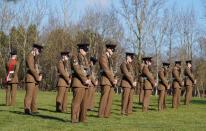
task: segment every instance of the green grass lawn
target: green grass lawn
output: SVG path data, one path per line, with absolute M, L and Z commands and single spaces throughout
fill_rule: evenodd
M 71 124 L 70 119 L 70 115 L 72 94 L 69 93 L 68 113 L 55 113 L 55 104 L 56 92 L 39 92 L 38 99 L 38 106 L 40 114 L 33 116 L 28 116 L 23 114 L 23 102 L 25 91 L 17 91 L 17 103 L 16 107 L 6 107 L 4 103 L 5 103 L 5 91 L 0 89 L 0 130 L 3 131 L 11 130 L 14 131 L 42 131 L 40 130 L 46 131 L 57 130 L 55 131 L 68 130 L 84 130 L 82 131 L 91 130 L 95 130 L 99 131 L 104 130 L 108 131 L 112 130 L 121 131 L 142 131 L 146 130 L 151 131 L 157 130 L 168 131 L 177 131 L 175 130 L 184 131 L 194 130 L 199 131 L 206 131 L 206 99 L 202 99 L 194 98 L 191 105 L 187 107 L 183 105 L 176 111 L 171 108 L 171 97 L 168 97 L 167 100 L 168 109 L 163 112 L 157 112 L 157 97 L 153 96 L 151 97 L 152 99 L 150 106 L 150 111 L 146 113 L 141 113 L 141 106 L 137 104 L 138 96 L 134 96 L 134 111 L 133 115 L 127 117 L 125 116 L 121 116 L 120 113 L 121 95 L 115 95 L 114 97 L 112 111 L 112 117 L 105 119 L 97 117 L 98 106 L 100 94 L 96 94 L 96 107 L 94 112 L 88 112 L 88 123 Z

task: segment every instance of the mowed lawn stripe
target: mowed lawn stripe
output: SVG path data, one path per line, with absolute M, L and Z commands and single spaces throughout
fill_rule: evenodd
M 206 99 L 202 98 L 193 98 L 192 104 L 188 106 L 181 105 L 179 109 L 175 110 L 171 108 L 171 97 L 167 97 L 167 110 L 162 112 L 157 112 L 157 102 L 158 96 L 151 96 L 150 108 L 149 112 L 145 113 L 141 113 L 141 107 L 138 103 L 138 96 L 134 94 L 134 105 L 133 114 L 129 116 L 124 116 L 120 115 L 121 103 L 121 95 L 115 94 L 114 97 L 112 109 L 112 114 L 110 118 L 103 119 L 103 118 L 97 118 L 99 103 L 100 96 L 99 92 L 96 96 L 96 103 L 94 111 L 88 112 L 88 123 L 71 124 L 70 120 L 71 114 L 71 105 L 72 95 L 73 94 L 69 93 L 68 113 L 55 113 L 55 106 L 56 92 L 44 92 L 40 91 L 38 95 L 38 106 L 40 114 L 34 116 L 30 116 L 24 115 L 23 110 L 23 103 L 24 99 L 25 91 L 19 90 L 17 93 L 17 102 L 15 107 L 6 107 L 4 103 L 5 103 L 5 91 L 0 89 L 0 126 L 2 131 L 34 131 L 38 130 L 49 131 L 58 130 L 56 131 L 67 130 L 96 130 L 100 131 L 117 130 L 123 131 L 127 130 L 136 131 L 140 130 L 141 131 L 153 130 L 162 131 L 175 131 L 206 130 Z

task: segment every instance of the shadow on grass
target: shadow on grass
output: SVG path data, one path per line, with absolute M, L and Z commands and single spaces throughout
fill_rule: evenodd
M 192 100 L 192 104 L 206 104 L 206 100 Z
M 25 115 L 25 113 L 20 111 L 9 111 L 9 112 L 20 115 Z
M 121 104 L 117 103 L 115 103 L 111 104 L 119 107 L 121 107 Z
M 115 103 L 118 102 L 116 103 L 121 103 L 121 100 L 116 99 L 112 101 Z
M 55 111 L 56 110 L 51 110 L 43 108 L 38 108 L 38 110 L 51 112 L 56 113 L 60 113 Z
M 63 122 L 68 122 L 68 121 L 63 119 L 52 116 L 44 115 L 38 114 L 36 115 L 31 115 L 34 117 L 38 117 L 43 119 L 54 120 L 60 121 Z
M 0 110 L 0 112 L 7 112 L 9 110 Z
M 155 104 L 151 104 L 148 106 L 153 107 L 157 107 L 159 105 Z
M 122 109 L 120 108 L 114 108 L 111 110 L 119 111 Z
M 150 108 L 148 110 L 155 111 L 159 110 L 155 108 Z
M 63 122 L 72 122 L 67 120 L 66 120 L 52 116 L 44 115 L 39 114 L 33 115 L 27 115 L 23 112 L 17 111 L 10 111 L 10 112 L 15 114 L 29 116 L 34 117 L 38 117 L 43 119 L 54 120 L 60 121 Z
M 142 106 L 135 106 L 132 108 L 136 110 L 137 109 L 142 109 Z
M 38 108 L 38 110 L 51 112 L 54 113 L 58 113 L 71 114 L 71 112 L 56 112 L 55 110 L 51 110 L 43 108 Z
M 90 114 L 92 115 L 88 115 L 88 117 L 99 118 L 99 116 L 94 114 Z
M 0 106 L 6 106 L 6 104 L 0 104 Z
M 111 114 L 118 115 L 118 116 L 121 115 L 121 111 L 119 109 L 119 112 L 113 112 L 112 110 Z
M 87 110 L 87 112 L 91 112 L 98 113 L 98 110 L 93 109 L 91 110 Z

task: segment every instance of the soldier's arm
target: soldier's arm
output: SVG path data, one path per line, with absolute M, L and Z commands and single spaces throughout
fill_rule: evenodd
M 64 79 L 68 82 L 69 82 L 69 74 L 65 71 L 64 67 L 63 62 L 59 62 L 58 65 L 58 70 L 60 75 L 63 76 Z
M 130 73 L 129 73 L 127 69 L 126 64 L 127 63 L 123 62 L 120 67 L 121 70 L 123 74 L 127 79 L 130 83 L 132 85 L 133 85 L 133 81 L 134 82 L 132 77 Z
M 18 74 L 19 69 L 19 65 L 20 65 L 18 61 L 17 61 L 15 66 L 14 75 L 15 76 L 19 75 Z
M 167 81 L 165 77 L 164 76 L 164 72 L 163 71 L 159 71 L 158 75 L 160 80 L 161 80 L 163 84 L 167 87 L 169 86 Z
M 107 64 L 107 58 L 105 56 L 101 56 L 103 57 L 100 57 L 100 61 L 99 62 L 103 70 L 107 77 L 110 81 L 111 82 L 113 83 L 114 79 L 114 76 Z
M 91 75 L 90 77 L 91 81 L 93 84 L 94 86 L 96 83 L 96 82 L 95 78 Z
M 185 72 L 186 74 L 194 84 L 195 80 L 194 77 L 189 69 L 190 68 L 186 68 Z
M 145 65 L 141 64 L 139 69 L 139 73 L 142 74 L 144 66 Z
M 73 56 L 72 59 L 72 66 L 76 75 L 78 75 L 78 76 L 83 83 L 85 83 L 87 79 L 87 77 L 86 77 L 84 72 L 80 66 L 78 62 L 78 60 L 76 56 Z
M 177 80 L 180 85 L 182 85 L 182 81 L 179 75 L 178 74 L 178 70 L 177 69 L 173 69 L 173 74 L 175 79 Z
M 28 55 L 27 60 L 27 64 L 29 69 L 31 73 L 38 82 L 39 80 L 39 75 L 35 69 L 34 66 L 34 62 Z
M 153 86 L 155 85 L 155 81 L 153 76 L 151 72 L 150 74 L 150 70 L 149 72 L 148 68 L 144 67 L 143 70 L 143 74 L 146 76 Z

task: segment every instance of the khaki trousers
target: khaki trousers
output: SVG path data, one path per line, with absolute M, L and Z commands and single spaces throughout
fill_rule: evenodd
M 123 115 L 127 115 L 132 113 L 133 101 L 133 99 L 134 89 L 128 88 L 123 88 L 122 99 L 122 103 L 121 114 Z
M 57 91 L 56 104 L 56 111 L 59 112 L 66 112 L 67 110 L 67 103 L 68 99 L 67 101 L 68 97 L 68 88 L 66 87 L 57 87 Z
M 144 93 L 144 88 L 143 90 L 144 83 L 140 83 L 140 87 L 139 98 L 139 104 L 142 104 L 143 103 Z
M 103 117 L 108 118 L 110 115 L 111 114 L 112 100 L 114 92 L 114 88 L 111 86 L 105 85 L 100 88 L 102 88 L 101 91 L 101 96 L 100 101 L 99 112 L 98 116 L 99 114 L 99 117 Z
M 152 90 L 150 89 L 144 89 L 144 96 L 143 100 L 142 109 L 143 112 L 147 112 L 149 107 L 150 97 L 152 93 Z
M 95 104 L 95 96 L 96 88 L 94 87 L 89 87 L 88 92 L 88 109 L 90 109 L 90 110 L 94 108 Z
M 81 122 L 86 122 L 87 119 L 86 118 L 88 101 L 87 96 L 88 98 L 88 89 L 86 89 L 82 87 L 83 88 L 73 88 L 73 93 L 72 108 L 72 113 L 71 117 L 72 123 Z
M 167 90 L 163 89 L 165 90 L 159 90 L 158 92 L 159 96 L 158 103 L 158 110 L 161 111 L 165 109 L 166 109 L 166 102 Z
M 192 90 L 193 90 L 192 86 L 188 85 L 187 87 L 186 85 L 186 92 L 184 104 L 187 105 L 189 105 L 192 99 Z
M 31 112 L 37 112 L 37 97 L 38 91 L 39 89 L 38 84 L 32 83 L 26 83 L 26 93 L 24 101 L 24 108 L 27 109 L 31 110 Z
M 173 88 L 173 94 L 172 103 L 172 107 L 176 109 L 179 107 L 180 102 L 180 98 L 181 92 L 180 88 Z

